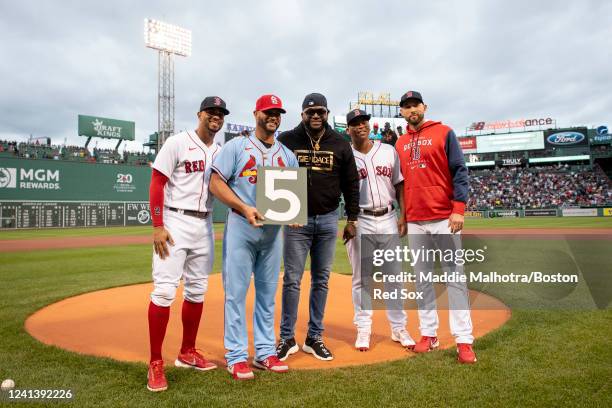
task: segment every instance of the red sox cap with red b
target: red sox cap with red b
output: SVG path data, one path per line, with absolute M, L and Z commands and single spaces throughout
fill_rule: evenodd
M 407 91 L 406 93 L 401 96 L 400 102 L 400 106 L 403 106 L 406 101 L 411 100 L 416 100 L 422 103 L 424 103 L 420 92 L 416 91 Z
M 207 96 L 201 103 L 200 108 L 200 112 L 210 108 L 217 108 L 224 112 L 227 116 L 230 112 L 227 110 L 225 101 L 217 96 Z

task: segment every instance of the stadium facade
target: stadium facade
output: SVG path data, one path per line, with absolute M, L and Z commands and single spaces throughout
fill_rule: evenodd
M 562 128 L 550 127 L 548 122 L 534 121 L 536 128 L 530 128 L 524 121 L 522 129 L 503 128 L 499 124 L 489 127 L 483 121 L 474 124 L 459 138 L 471 176 L 471 195 L 467 215 L 477 217 L 586 216 L 612 216 L 612 206 L 610 178 L 612 178 L 612 136 L 605 125 L 596 128 L 576 127 Z M 148 190 L 150 175 L 150 164 L 154 157 L 153 153 L 131 153 L 122 155 L 115 151 L 94 151 L 92 155 L 87 148 L 76 146 L 61 147 L 56 146 L 0 141 L 0 227 L 5 229 L 22 228 L 150 225 Z M 231 125 L 226 128 L 225 140 L 241 136 L 254 130 L 247 125 Z M 397 118 L 371 118 L 383 128 L 387 122 L 399 132 Z M 216 203 L 215 222 L 222 222 L 225 217 L 224 206 Z M 332 124 L 338 131 L 345 132 L 343 117 L 336 117 Z

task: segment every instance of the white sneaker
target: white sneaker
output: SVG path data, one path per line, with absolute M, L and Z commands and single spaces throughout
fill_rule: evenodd
M 367 330 L 362 329 L 357 331 L 357 338 L 355 344 L 355 348 L 359 350 L 360 351 L 368 351 L 370 346 L 370 340 L 371 332 Z
M 410 349 L 414 348 L 416 343 L 411 337 L 408 332 L 404 327 L 400 329 L 393 329 L 392 332 L 391 339 L 396 342 L 398 342 L 404 347 Z

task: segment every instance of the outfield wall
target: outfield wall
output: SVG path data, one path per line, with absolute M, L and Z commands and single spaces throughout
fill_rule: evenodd
M 127 226 L 134 225 L 151 225 L 151 220 L 148 202 L 118 202 L 70 201 L 1 201 L 0 206 L 0 212 L 1 228 L 7 229 L 24 228 L 57 228 L 80 227 Z
M 151 225 L 148 197 L 151 169 L 146 166 L 139 166 L 12 158 L 0 158 L 0 228 L 29 228 Z M 466 212 L 466 216 L 480 218 L 556 216 L 612 216 L 612 208 L 574 208 L 570 209 L 550 209 L 524 210 L 502 209 Z M 215 200 L 213 216 L 213 222 L 225 222 L 227 207 Z M 338 211 L 339 218 L 344 218 L 344 206 L 342 202 Z
M 150 167 L 64 161 L 11 158 L 0 158 L 0 228 L 35 228 L 144 225 L 151 223 L 148 200 L 148 194 L 151 171 Z
M 147 166 L 136 166 L 77 162 L 53 160 L 42 160 L 11 158 L 0 158 L 0 203 L 9 200 L 34 201 L 148 201 L 148 193 L 151 174 L 151 169 Z

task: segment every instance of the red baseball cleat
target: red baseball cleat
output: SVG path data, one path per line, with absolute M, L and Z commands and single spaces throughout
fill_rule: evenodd
M 155 392 L 163 391 L 167 389 L 168 387 L 167 381 L 164 373 L 163 360 L 156 360 L 151 362 L 150 361 L 148 372 L 148 381 L 147 386 L 148 390 Z
M 267 370 L 278 373 L 284 373 L 289 371 L 289 367 L 285 363 L 281 362 L 279 358 L 275 355 L 272 355 L 265 359 L 260 361 L 253 359 L 253 366 L 259 369 Z
M 228 372 L 231 374 L 233 379 L 238 380 L 249 380 L 254 378 L 254 375 L 252 371 L 248 366 L 247 362 L 243 361 L 227 367 Z
M 475 353 L 472 348 L 472 344 L 462 343 L 458 343 L 457 346 L 458 357 L 458 361 L 463 364 L 474 364 L 477 360 Z
M 184 353 L 180 353 L 178 357 L 175 361 L 175 366 L 185 368 L 193 368 L 202 371 L 206 371 L 211 370 L 217 368 L 215 364 L 207 360 L 194 348 L 188 350 Z
M 422 336 L 420 340 L 414 347 L 412 351 L 416 353 L 424 353 L 439 348 L 439 341 L 437 337 Z

